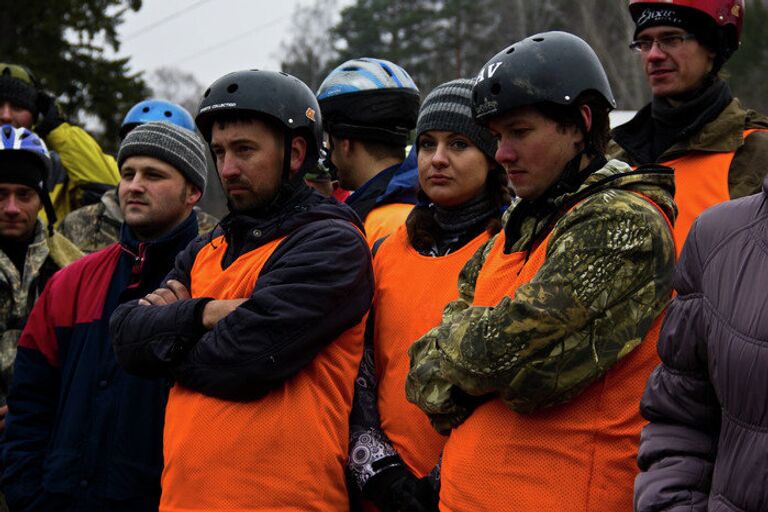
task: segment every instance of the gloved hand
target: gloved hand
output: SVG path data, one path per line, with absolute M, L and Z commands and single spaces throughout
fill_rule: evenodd
M 386 470 L 371 477 L 363 488 L 363 495 L 370 500 L 383 512 L 436 512 L 438 508 L 438 493 L 433 487 L 428 477 L 419 479 L 404 467 L 400 466 Z
M 61 125 L 65 120 L 60 111 L 54 97 L 50 94 L 43 91 L 39 91 L 37 101 L 37 106 L 42 118 L 40 122 L 36 125 L 34 130 L 40 137 L 45 138 L 54 129 Z

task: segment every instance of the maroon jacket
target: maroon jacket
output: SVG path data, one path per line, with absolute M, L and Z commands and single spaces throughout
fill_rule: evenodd
M 668 309 L 658 346 L 662 363 L 650 377 L 641 405 L 642 415 L 651 422 L 642 432 L 638 464 L 643 471 L 635 480 L 635 510 L 640 512 L 661 511 L 728 511 L 755 512 L 768 511 L 768 182 L 766 178 L 762 193 L 723 203 L 706 210 L 698 219 L 690 231 L 676 270 L 674 286 L 678 294 Z

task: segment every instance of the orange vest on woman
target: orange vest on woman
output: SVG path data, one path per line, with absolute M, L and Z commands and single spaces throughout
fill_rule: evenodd
M 166 411 L 164 438 L 164 466 L 160 510 L 165 512 L 224 511 L 230 512 L 265 511 L 349 510 L 344 471 L 349 434 L 348 419 L 351 408 L 354 381 L 362 353 L 364 319 L 322 350 L 309 365 L 261 399 L 249 402 L 231 402 L 207 396 L 176 384 L 171 390 Z M 220 268 L 227 246 L 224 237 L 218 237 L 199 251 L 191 271 L 191 293 L 193 297 L 213 297 L 219 300 L 250 297 L 263 266 L 282 240 L 275 240 L 241 256 L 225 270 Z
M 678 207 L 678 211 L 673 231 L 678 257 L 691 227 L 697 217 L 706 209 L 716 204 L 730 200 L 729 183 L 729 171 L 735 152 L 722 152 L 718 153 L 704 152 L 693 152 L 663 163 L 663 165 L 675 168 L 675 201 Z M 744 140 L 752 133 L 756 131 L 767 131 L 758 129 L 751 129 L 743 131 Z
M 489 239 L 488 233 L 484 232 L 455 252 L 441 257 L 432 257 L 419 254 L 409 243 L 404 224 L 381 245 L 374 259 L 374 271 L 376 280 L 375 305 L 375 332 L 374 337 L 375 359 L 378 382 L 378 405 L 382 428 L 411 472 L 420 477 L 426 476 L 438 462 L 446 438 L 437 434 L 422 411 L 405 398 L 405 381 L 409 367 L 408 350 L 412 343 L 440 322 L 442 311 L 446 304 L 456 299 L 458 292 L 456 283 L 460 270 L 480 246 Z
M 364 226 L 366 239 L 371 248 L 376 241 L 393 233 L 399 227 L 404 224 L 414 205 L 405 203 L 389 203 L 374 208 L 369 212 L 364 221 Z
M 452 432 L 444 448 L 441 478 L 440 510 L 444 512 L 530 512 L 623 512 L 632 510 L 633 482 L 637 472 L 636 459 L 641 428 L 645 423 L 639 412 L 639 403 L 649 375 L 659 362 L 656 346 L 662 319 L 660 314 L 639 346 L 615 365 L 603 376 L 570 402 L 525 415 L 514 412 L 496 398 L 479 406 L 467 420 Z M 476 282 L 474 306 L 495 306 L 505 297 L 513 297 L 517 288 L 531 280 L 544 263 L 551 233 L 530 255 L 526 262 L 524 252 L 504 254 L 505 237 L 503 231 L 495 241 Z

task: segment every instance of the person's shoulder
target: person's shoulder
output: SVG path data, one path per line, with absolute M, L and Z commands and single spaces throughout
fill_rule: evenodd
M 755 194 L 717 204 L 703 211 L 696 220 L 696 228 L 700 238 L 703 235 L 716 241 L 733 234 L 738 231 L 748 229 L 752 224 L 764 222 L 768 214 L 768 208 L 766 204 L 766 192 Z
M 79 281 L 85 275 L 90 275 L 97 269 L 102 270 L 106 269 L 110 262 L 116 261 L 122 250 L 118 244 L 114 243 L 108 247 L 84 256 L 74 261 L 63 268 L 53 276 L 52 281 L 57 283 L 57 286 L 67 286 L 74 281 Z

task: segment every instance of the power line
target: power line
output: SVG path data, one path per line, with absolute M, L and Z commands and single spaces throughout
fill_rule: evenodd
M 239 34 L 229 39 L 220 42 L 197 51 L 177 60 L 175 64 L 180 64 L 189 60 L 205 55 L 222 47 L 244 38 L 252 34 L 258 30 L 268 27 L 271 25 L 289 17 L 289 15 L 283 15 L 258 26 L 250 28 L 245 32 Z
M 136 37 L 137 36 L 147 32 L 173 19 L 179 15 L 185 14 L 198 7 L 210 1 L 211 0 L 198 0 L 197 2 L 190 6 L 178 10 L 157 21 L 138 30 L 124 37 L 122 41 L 127 41 Z

